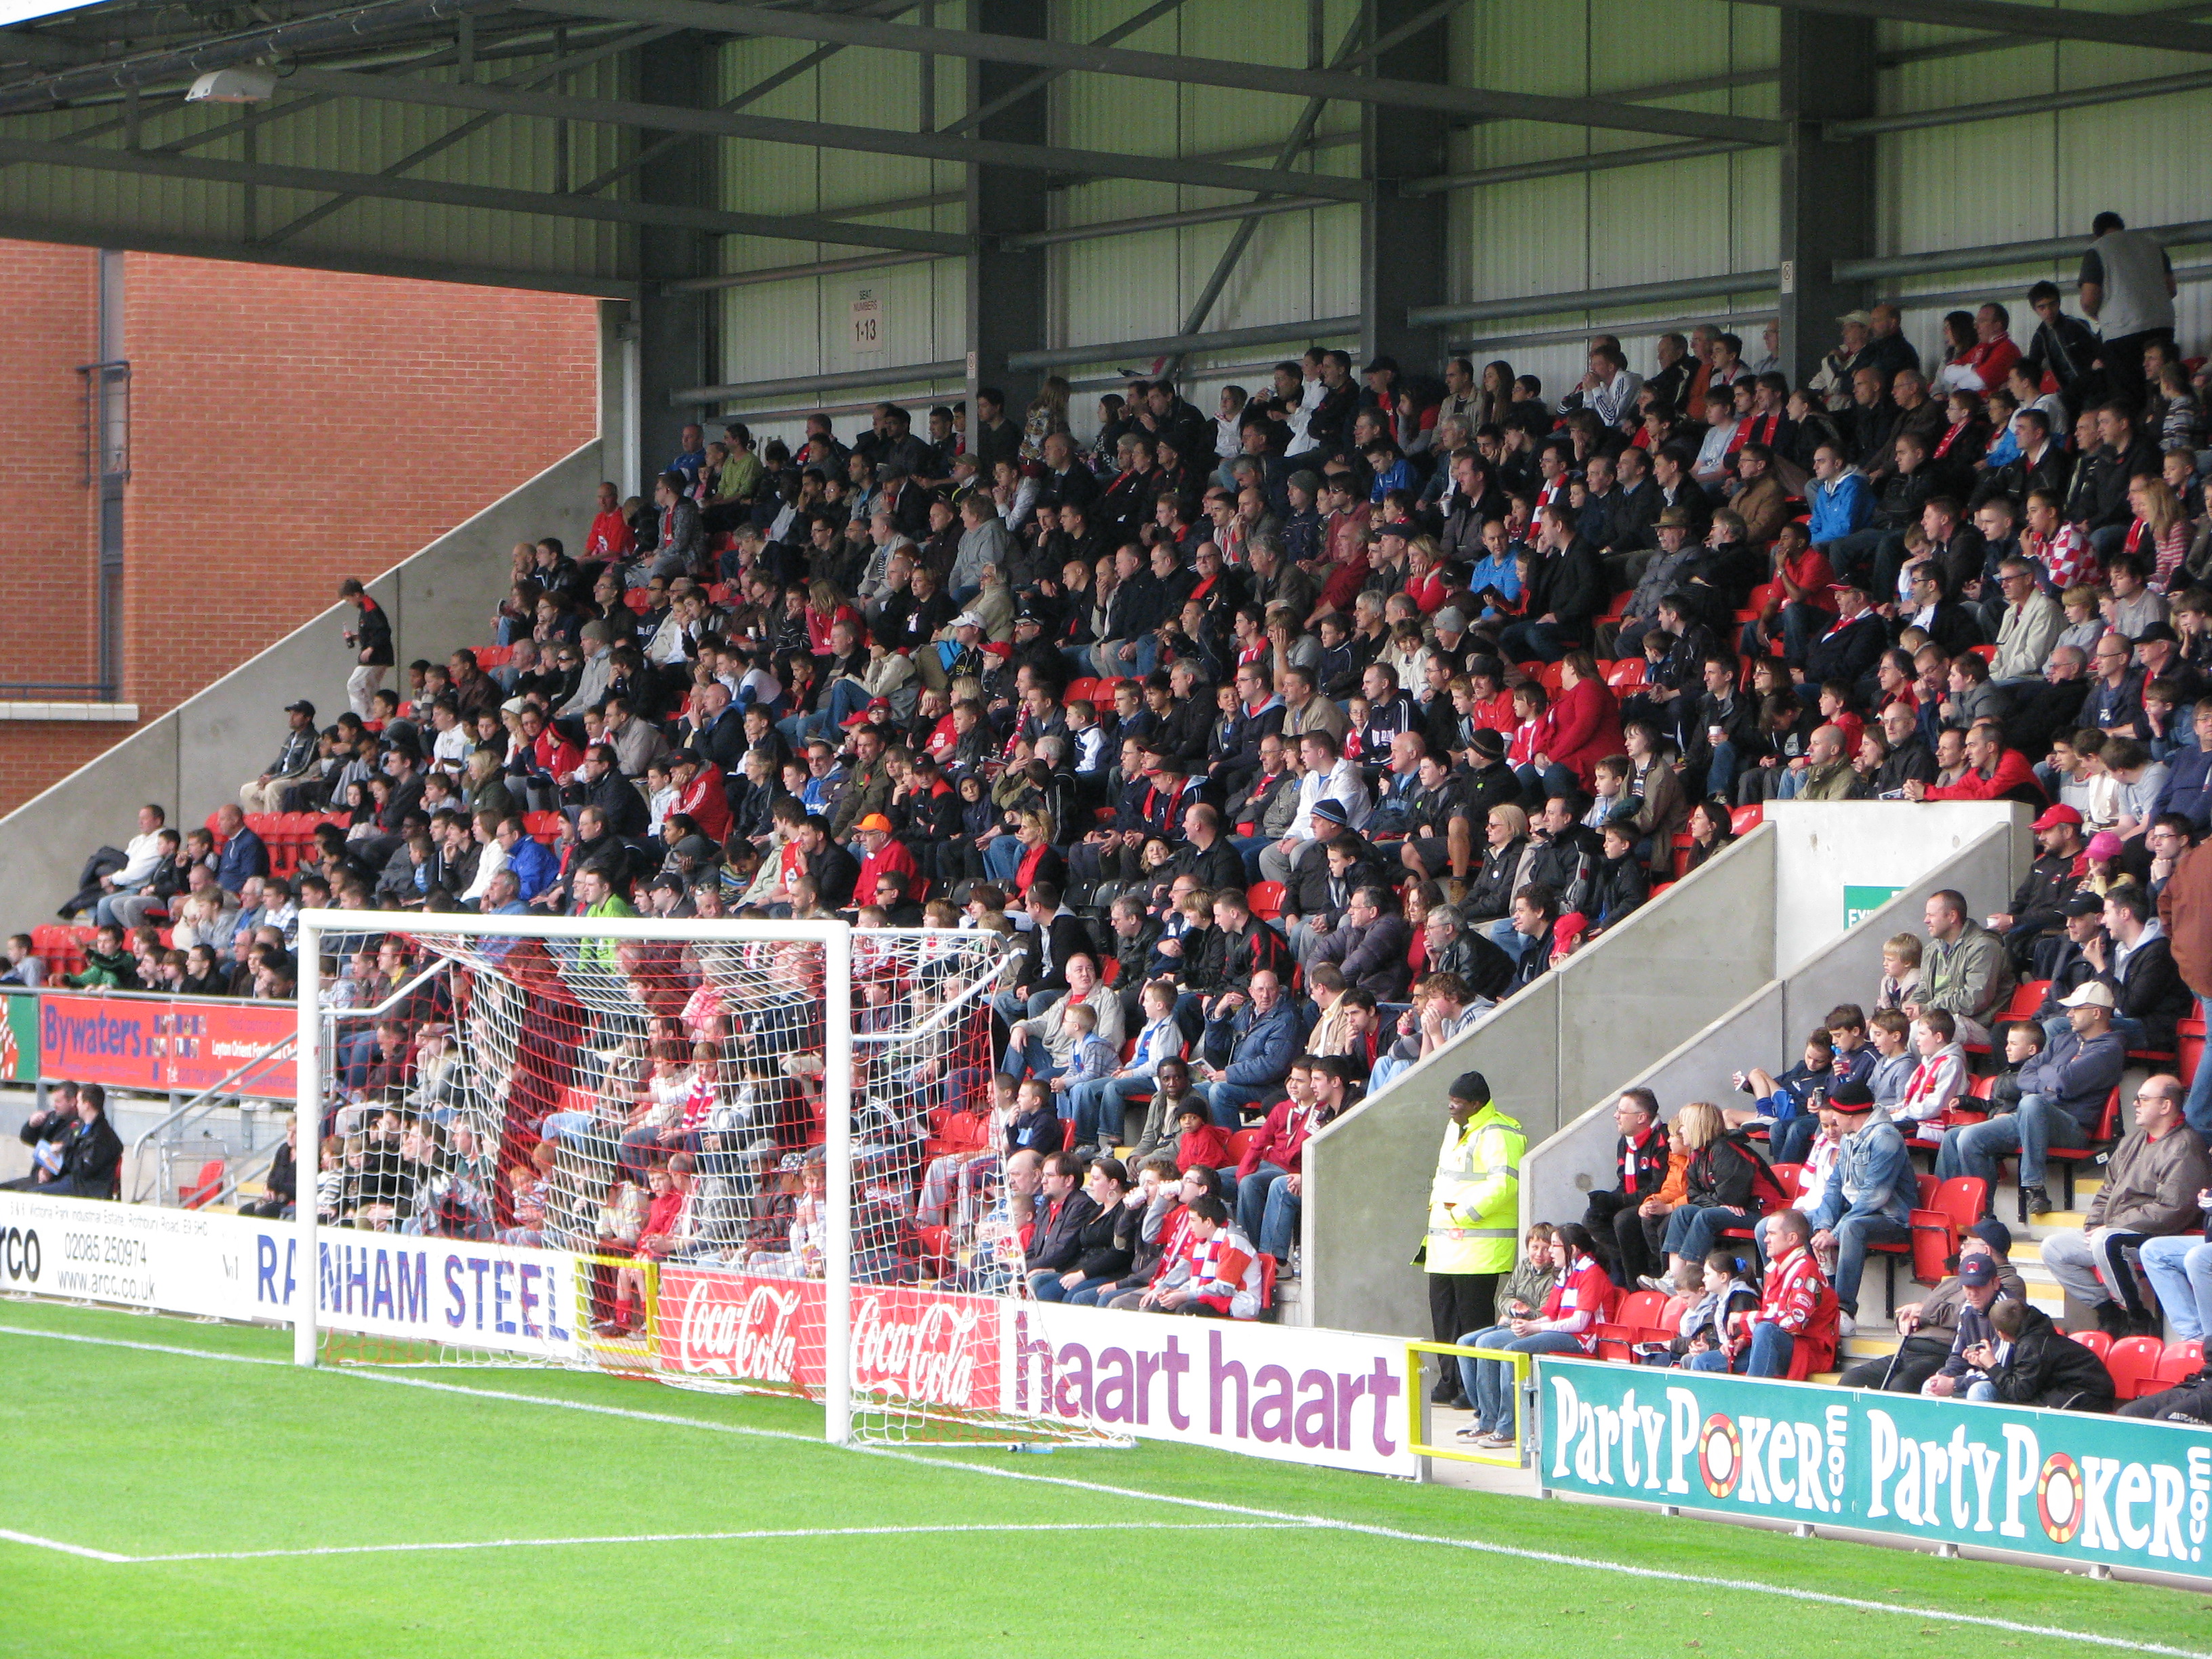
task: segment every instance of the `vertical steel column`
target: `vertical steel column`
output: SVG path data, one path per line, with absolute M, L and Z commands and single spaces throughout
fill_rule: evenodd
M 640 445 L 642 480 L 648 496 L 653 479 L 679 451 L 681 428 L 700 418 L 701 411 L 672 407 L 668 394 L 679 388 L 716 383 L 722 376 L 713 352 L 715 296 L 693 292 L 667 292 L 664 285 L 672 280 L 715 274 L 719 245 L 708 233 L 678 228 L 646 226 L 636 232 L 641 295 L 636 306 L 641 419 L 630 441 Z M 714 108 L 723 43 L 720 37 L 689 33 L 659 40 L 633 54 L 635 95 L 660 103 Z M 719 205 L 714 143 L 695 137 L 659 153 L 637 170 L 638 198 L 653 204 L 713 208 Z
M 1048 226 L 1047 173 L 970 164 L 967 169 L 967 228 L 978 245 L 966 262 L 965 307 L 969 442 L 975 442 L 977 389 L 991 385 L 1006 392 L 1009 418 L 1018 422 L 1036 378 L 1013 371 L 1006 360 L 1012 353 L 1042 349 L 1046 343 L 1047 251 L 1044 247 L 1006 248 L 999 239 L 1009 234 L 1044 230 Z M 985 117 L 973 127 L 975 137 L 1028 144 L 1049 142 L 1048 94 L 1041 90 Z M 982 33 L 1040 39 L 1046 37 L 1047 8 L 1030 0 L 975 0 L 971 26 Z M 1021 65 L 970 60 L 967 65 L 968 108 L 975 112 L 1015 90 L 1031 76 Z
M 1875 251 L 1875 138 L 1831 140 L 1821 137 L 1823 122 L 1869 116 L 1875 112 L 1876 71 L 1875 20 L 1791 9 L 1780 13 L 1779 111 L 1790 131 L 1779 152 L 1779 303 L 1781 365 L 1795 386 L 1818 371 L 1821 356 L 1839 340 L 1837 316 L 1863 306 L 1866 292 L 1863 283 L 1836 282 L 1832 270 L 1837 261 L 1868 258 Z M 1747 345 L 1747 357 L 1761 355 Z
M 1382 353 L 1396 357 L 1404 374 L 1434 373 L 1441 365 L 1443 340 L 1435 325 L 1413 326 L 1407 313 L 1449 290 L 1448 232 L 1450 196 L 1443 193 L 1409 198 L 1397 194 L 1396 182 L 1446 171 L 1446 122 L 1427 111 L 1369 105 L 1363 111 L 1362 169 L 1376 188 L 1361 216 L 1361 312 L 1365 320 L 1361 348 L 1367 359 Z M 1386 78 L 1443 83 L 1449 79 L 1448 20 L 1441 17 L 1376 56 L 1371 72 Z M 1370 40 L 1382 40 L 1428 8 L 1422 0 L 1369 0 Z

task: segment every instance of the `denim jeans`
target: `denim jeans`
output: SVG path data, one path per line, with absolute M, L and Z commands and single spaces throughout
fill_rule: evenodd
M 1743 1226 L 1753 1212 L 1717 1206 L 1684 1206 L 1670 1213 L 1663 1246 L 1669 1255 L 1679 1255 L 1700 1266 L 1709 1253 L 1721 1246 L 1721 1234 L 1729 1228 Z
M 1000 1068 L 1006 1074 L 1018 1079 L 1030 1075 L 1048 1081 L 1058 1076 L 1065 1068 L 1054 1063 L 1043 1042 L 1036 1037 L 1028 1037 L 1018 1045 L 1010 1043 Z
M 1239 1226 L 1261 1252 L 1276 1255 L 1279 1260 L 1287 1254 L 1288 1238 L 1280 1241 L 1281 1249 L 1270 1244 L 1264 1237 L 1267 1215 L 1278 1212 L 1274 1199 L 1288 1173 L 1274 1164 L 1264 1161 L 1237 1184 L 1233 1207 Z
M 2179 1341 L 2202 1339 L 2212 1328 L 2212 1244 L 2196 1233 L 2146 1238 L 2139 1250 L 2140 1263 Z
M 1876 1243 L 1909 1243 L 1911 1236 L 1909 1225 L 1880 1216 L 1845 1216 L 1833 1229 L 1838 1246 L 1838 1261 L 1832 1285 L 1843 1310 L 1856 1316 L 1859 1289 L 1869 1246 Z
M 983 853 L 985 872 L 991 880 L 1002 885 L 1012 883 L 1018 875 L 1020 864 L 1026 849 L 1018 836 L 1001 836 L 994 838 Z
M 1208 1102 L 1210 1115 L 1214 1124 L 1232 1133 L 1243 1125 L 1239 1108 L 1245 1105 L 1269 1103 L 1280 1097 L 1281 1087 L 1279 1084 L 1267 1088 L 1254 1088 L 1216 1081 L 1202 1087 Z
M 2202 1136 L 2212 1140 L 2212 1065 L 2199 1064 L 2185 1103 L 2185 1121 Z M 2198 997 L 2197 1012 L 2212 1025 L 2212 1000 Z
M 1471 1360 L 1464 1357 L 1460 1359 L 1463 1388 L 1471 1378 L 1473 1384 L 1467 1395 L 1474 1406 L 1477 1427 L 1496 1433 L 1511 1432 L 1514 1420 L 1514 1373 L 1508 1361 L 1487 1359 Z M 1542 1332 L 1516 1339 L 1508 1325 L 1461 1337 L 1461 1345 L 1496 1348 L 1519 1353 L 1582 1352 L 1577 1338 L 1564 1332 Z
M 1118 1144 L 1125 1126 L 1126 1106 L 1128 1101 L 1147 1099 L 1158 1088 L 1152 1079 L 1105 1078 L 1073 1085 L 1060 1097 L 1060 1115 L 1076 1123 L 1076 1145 Z
M 2074 1117 L 2047 1095 L 2031 1093 L 2021 1096 L 2015 1113 L 1994 1116 L 1981 1123 L 1954 1127 L 1947 1132 L 1937 1155 L 1935 1172 L 1940 1181 L 1964 1176 L 1984 1179 L 1992 1200 L 1999 1183 L 2001 1158 L 2017 1153 L 2021 1187 L 2045 1185 L 2046 1152 L 2051 1146 L 2071 1149 L 2087 1146 L 2089 1138 Z
M 1772 1322 L 1761 1322 L 1753 1325 L 1745 1374 L 1756 1377 L 1786 1377 L 1795 1357 L 1795 1338 Z

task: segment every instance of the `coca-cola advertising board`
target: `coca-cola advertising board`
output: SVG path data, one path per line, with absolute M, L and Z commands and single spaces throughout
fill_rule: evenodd
M 812 1388 L 821 1383 L 823 1342 L 823 1288 L 818 1281 L 751 1277 L 670 1267 L 659 1275 L 658 1332 L 660 1363 L 684 1373 Z
M 684 1373 L 817 1389 L 823 1384 L 824 1344 L 823 1288 L 821 1282 L 670 1269 L 660 1276 L 658 1328 L 662 1363 Z M 898 1287 L 855 1285 L 852 1293 L 854 1386 L 862 1395 L 915 1400 L 964 1409 L 993 1409 L 998 1405 L 1000 1361 L 999 1304 L 992 1299 Z

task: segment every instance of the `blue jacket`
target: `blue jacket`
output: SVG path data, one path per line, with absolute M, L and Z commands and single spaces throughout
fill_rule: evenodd
M 552 853 L 541 842 L 526 836 L 519 841 L 507 859 L 506 867 L 515 874 L 523 901 L 532 900 L 551 884 L 558 873 L 557 864 Z
M 1846 1217 L 1883 1217 L 1902 1226 L 1909 1224 L 1911 1210 L 1917 1196 L 1917 1180 L 1905 1140 L 1894 1123 L 1881 1119 L 1844 1138 L 1826 1190 L 1808 1219 L 1816 1231 L 1832 1230 Z
M 2201 836 L 2212 830 L 2212 755 L 2195 748 L 2177 748 L 2168 760 L 2169 772 L 2152 816 L 2172 811 L 2187 815 L 2196 833 Z
M 1864 476 L 1852 470 L 1830 483 L 1816 483 L 1806 492 L 1810 514 L 1809 537 L 1814 544 L 1821 545 L 1863 527 L 1871 515 L 1874 495 Z
M 2112 1030 L 2086 1044 L 2069 1029 L 2020 1068 L 2019 1081 L 2021 1094 L 2039 1094 L 2065 1110 L 2093 1138 L 2100 1125 L 2104 1106 L 2112 1089 L 2120 1082 L 2125 1062 L 2125 1040 Z
M 1229 1055 L 1221 1079 L 1236 1087 L 1266 1087 L 1285 1078 L 1300 1040 L 1297 1018 L 1288 996 L 1283 996 L 1268 1013 L 1261 1017 L 1248 1000 L 1226 1019 L 1209 1021 L 1206 1046 L 1210 1054 L 1226 1048 Z
M 252 876 L 266 876 L 270 867 L 265 844 L 250 828 L 241 827 L 238 833 L 225 842 L 217 860 L 216 872 L 217 884 L 223 890 L 234 894 L 240 891 L 245 880 Z

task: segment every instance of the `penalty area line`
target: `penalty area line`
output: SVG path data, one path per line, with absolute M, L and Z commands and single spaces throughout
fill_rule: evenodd
M 1820 1591 L 1656 1568 L 1339 1519 L 1115 1486 L 1109 1483 L 1005 1468 L 956 1458 L 883 1448 L 851 1448 L 862 1455 L 982 1477 L 1065 1488 L 1292 1526 L 1286 1529 L 1333 1530 L 1396 1542 L 1416 1543 L 1611 1575 L 2038 1637 L 2173 1659 L 2212 1659 L 2204 1650 L 2094 1632 L 1941 1609 L 1918 1609 Z M 679 1415 L 576 1401 L 517 1391 L 486 1389 L 349 1368 L 318 1368 L 379 1382 L 757 1438 L 783 1440 L 830 1449 L 821 1438 L 800 1433 L 724 1424 Z M 0 1325 L 0 1335 L 14 1334 L 246 1364 L 284 1365 L 288 1362 L 191 1348 Z M 0 1536 L 94 1559 L 107 1559 L 101 1553 L 15 1533 Z

